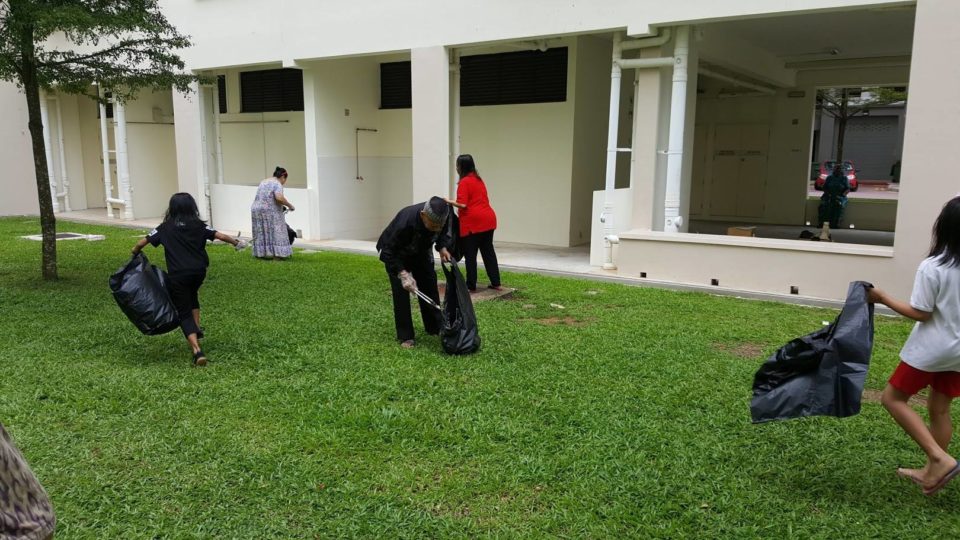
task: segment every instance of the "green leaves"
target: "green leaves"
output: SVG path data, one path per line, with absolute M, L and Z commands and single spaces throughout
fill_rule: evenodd
M 115 98 L 122 101 L 130 98 L 143 88 L 173 87 L 181 91 L 188 91 L 191 83 L 199 80 L 196 76 L 183 72 L 184 64 L 177 52 L 190 46 L 189 38 L 179 33 L 163 15 L 156 0 L 11 0 L 0 10 L 0 77 L 21 84 L 23 69 L 33 69 L 40 87 L 67 93 L 86 94 L 93 83 L 99 83 L 112 91 Z M 32 43 L 33 51 L 27 51 L 27 42 Z

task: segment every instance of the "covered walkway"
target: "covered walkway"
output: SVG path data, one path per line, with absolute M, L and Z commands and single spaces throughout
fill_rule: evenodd
M 828 307 L 841 307 L 843 302 L 797 295 L 780 295 L 754 292 L 731 288 L 677 283 L 627 276 L 589 265 L 589 245 L 574 247 L 552 247 L 500 242 L 496 242 L 498 258 L 501 268 L 508 271 L 611 282 L 635 286 L 645 286 L 676 290 L 700 292 L 753 299 L 795 303 L 805 305 Z M 66 223 L 72 222 L 115 226 L 141 230 L 151 229 L 161 221 L 160 217 L 128 221 L 106 218 L 105 208 L 58 213 L 58 230 L 66 231 L 70 228 Z M 332 240 L 308 241 L 297 239 L 294 246 L 308 252 L 331 251 L 376 256 L 375 241 L 359 240 Z M 228 234 L 236 234 L 236 231 L 224 230 Z

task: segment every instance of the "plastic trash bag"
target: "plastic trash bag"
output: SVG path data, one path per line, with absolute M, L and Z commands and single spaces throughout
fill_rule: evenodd
M 845 417 L 859 414 L 863 389 L 872 350 L 874 329 L 873 319 L 874 305 L 867 302 L 867 291 L 873 285 L 860 281 L 850 283 L 842 311 L 832 324 L 805 336 L 792 340 L 768 358 L 755 375 L 750 409 L 754 423 L 819 415 Z
M 448 251 L 451 255 L 453 261 L 460 262 L 463 258 L 462 246 L 460 240 L 460 232 L 459 219 L 455 213 L 451 212 L 446 224 L 442 233 L 446 241 L 445 242 L 449 247 Z
M 144 253 L 138 253 L 126 265 L 110 276 L 109 285 L 117 304 L 127 317 L 143 334 L 156 335 L 167 333 L 179 327 L 179 316 L 166 287 L 166 275 L 163 270 L 150 264 Z
M 469 292 L 456 262 L 451 262 L 449 270 L 446 263 L 441 265 L 447 281 L 443 309 L 443 322 L 440 335 L 443 349 L 446 353 L 455 355 L 468 354 L 478 351 L 481 343 L 475 314 Z

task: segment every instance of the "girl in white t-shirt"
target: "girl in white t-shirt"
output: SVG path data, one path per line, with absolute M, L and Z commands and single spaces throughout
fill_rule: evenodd
M 960 396 L 960 195 L 946 202 L 934 226 L 932 247 L 928 257 L 919 265 L 909 303 L 895 299 L 878 289 L 872 289 L 869 294 L 869 301 L 886 305 L 898 313 L 917 322 L 901 351 L 901 360 L 883 392 L 882 403 L 895 420 L 927 455 L 927 464 L 921 469 L 898 469 L 897 474 L 920 484 L 925 495 L 933 495 L 960 473 L 960 462 L 947 452 L 953 432 L 950 408 L 953 399 Z M 908 403 L 909 397 L 930 386 L 928 401 L 930 428 Z

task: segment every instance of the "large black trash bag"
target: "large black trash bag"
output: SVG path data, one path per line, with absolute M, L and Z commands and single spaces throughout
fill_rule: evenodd
M 873 285 L 861 281 L 851 282 L 842 311 L 832 324 L 808 335 L 792 340 L 768 358 L 755 375 L 750 409 L 754 423 L 819 415 L 843 417 L 859 414 L 863 388 L 872 351 L 874 327 L 873 322 L 874 305 L 867 302 L 867 292 Z
M 446 243 L 449 247 L 449 252 L 453 260 L 459 263 L 463 258 L 462 245 L 460 235 L 459 219 L 452 211 L 442 234 L 446 239 Z
M 446 353 L 456 355 L 473 353 L 479 350 L 481 343 L 475 314 L 469 292 L 466 286 L 465 281 L 456 263 L 451 261 L 449 270 L 446 263 L 441 265 L 447 280 L 443 311 L 443 323 L 441 331 L 441 340 L 443 349 Z
M 130 258 L 132 259 L 109 278 L 109 286 L 119 307 L 130 320 L 143 334 L 156 335 L 167 333 L 179 327 L 179 318 L 175 307 L 166 288 L 166 274 L 159 268 L 150 264 L 147 258 L 142 252 Z

